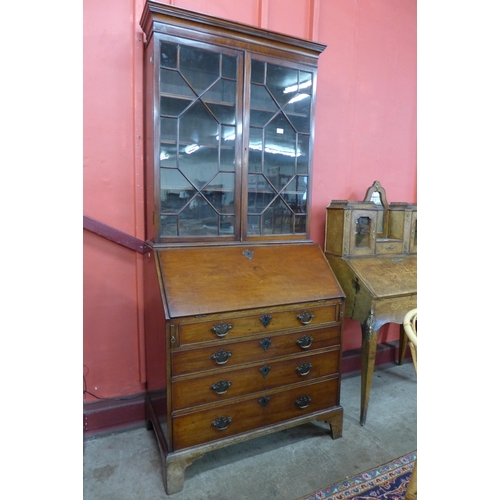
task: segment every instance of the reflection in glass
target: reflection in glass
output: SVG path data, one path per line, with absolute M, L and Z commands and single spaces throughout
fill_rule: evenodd
M 293 233 L 293 219 L 291 211 L 285 204 L 281 198 L 277 198 L 266 211 L 263 215 L 263 226 L 262 228 L 263 234 L 286 234 Z
M 259 128 L 250 128 L 249 148 L 248 163 L 248 172 L 262 172 L 263 150 L 262 146 L 263 142 L 263 130 Z
M 177 68 L 177 45 L 172 44 L 168 43 L 161 43 L 160 52 L 160 64 L 162 67 L 173 68 Z
M 248 177 L 248 213 L 261 214 L 272 201 L 276 194 L 272 187 L 264 176 L 260 174 L 250 174 Z

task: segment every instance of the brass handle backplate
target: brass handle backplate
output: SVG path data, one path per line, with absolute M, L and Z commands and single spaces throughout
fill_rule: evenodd
M 220 380 L 220 381 L 212 385 L 211 384 L 211 389 L 215 391 L 217 394 L 221 395 L 227 393 L 228 389 L 232 385 L 230 381 L 226 381 Z
M 312 336 L 308 335 L 305 335 L 296 341 L 296 344 L 300 346 L 302 349 L 306 349 L 310 347 L 312 344 L 313 340 Z
M 300 409 L 304 409 L 308 407 L 311 401 L 311 397 L 306 395 L 304 395 L 297 399 L 295 402 Z
M 310 312 L 306 311 L 303 312 L 297 316 L 297 319 L 304 325 L 311 323 L 312 319 L 314 318 L 314 314 Z
M 230 351 L 225 351 L 221 349 L 216 353 L 211 354 L 211 359 L 215 361 L 218 365 L 221 365 L 227 363 L 227 362 L 230 356 L 231 358 L 232 352 Z
M 302 376 L 308 375 L 313 366 L 312 363 L 305 363 L 305 362 L 298 366 L 297 365 L 296 371 Z
M 212 426 L 216 427 L 219 431 L 221 431 L 227 429 L 229 425 L 232 421 L 231 417 L 220 416 L 212 422 Z
M 226 336 L 229 331 L 233 328 L 231 324 L 227 323 L 223 323 L 222 321 L 212 327 L 211 330 L 213 332 L 219 337 L 223 337 Z

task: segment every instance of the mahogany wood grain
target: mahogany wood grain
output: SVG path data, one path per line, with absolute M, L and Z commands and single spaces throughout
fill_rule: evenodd
M 220 365 L 229 367 L 258 360 L 264 361 L 277 356 L 298 355 L 311 350 L 332 347 L 340 344 L 341 330 L 340 324 L 317 329 L 280 334 L 271 332 L 251 340 L 242 341 L 238 339 L 196 349 L 177 349 L 172 352 L 172 372 L 174 377 L 185 374 L 211 370 L 219 366 L 212 357 L 220 351 L 231 353 L 224 365 Z M 296 342 L 304 336 L 309 337 L 311 341 L 309 348 L 306 340 L 304 348 Z M 264 339 L 268 339 L 270 344 L 265 351 L 261 344 Z
M 203 411 L 198 411 L 181 415 L 177 413 L 173 415 L 174 437 L 174 445 L 176 450 L 241 433 L 257 428 L 284 421 L 338 405 L 339 389 L 339 378 L 332 378 L 297 387 L 270 391 L 256 394 L 244 400 L 230 404 L 225 403 L 216 407 L 212 406 Z M 211 423 L 220 417 L 230 417 L 231 421 L 226 430 L 219 430 Z M 307 407 L 301 410 L 295 401 L 302 396 L 309 396 L 311 400 Z M 269 395 L 270 401 L 264 409 L 259 403 L 259 398 Z
M 338 373 L 339 367 L 339 346 L 333 350 L 307 353 L 302 355 L 285 358 L 278 358 L 251 364 L 247 364 L 234 368 L 214 370 L 205 375 L 198 374 L 194 377 L 184 377 L 174 380 L 172 386 L 174 411 L 180 409 L 229 400 L 236 397 L 284 386 L 302 383 L 306 381 Z M 211 387 L 221 381 L 231 385 L 223 388 L 226 392 L 219 394 Z M 303 368 L 304 376 L 296 369 L 305 364 Z

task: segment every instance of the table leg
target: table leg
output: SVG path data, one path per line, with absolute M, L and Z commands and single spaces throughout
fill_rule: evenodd
M 402 365 L 404 360 L 405 355 L 408 344 L 408 339 L 405 333 L 403 324 L 401 324 L 400 327 L 399 349 L 399 364 Z
M 372 313 L 362 325 L 362 358 L 361 381 L 361 402 L 360 425 L 364 426 L 366 422 L 366 418 L 374 369 L 377 345 L 378 330 L 374 330 L 373 327 L 375 319 Z

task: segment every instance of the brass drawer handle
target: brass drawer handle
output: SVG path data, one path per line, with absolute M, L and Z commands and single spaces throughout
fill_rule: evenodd
M 232 385 L 230 381 L 225 381 L 221 380 L 215 384 L 211 385 L 211 389 L 215 391 L 217 394 L 221 395 L 227 393 L 228 389 Z
M 298 366 L 297 365 L 296 371 L 302 376 L 308 375 L 313 366 L 312 363 L 305 363 L 305 362 Z
M 216 419 L 212 422 L 212 426 L 216 427 L 219 431 L 221 431 L 227 429 L 229 425 L 232 421 L 232 418 L 230 417 L 221 416 Z
M 314 318 L 314 314 L 310 312 L 306 311 L 303 312 L 297 316 L 297 319 L 299 319 L 303 325 L 307 325 L 307 324 L 311 323 L 312 319 Z
M 312 336 L 308 335 L 305 335 L 296 341 L 296 344 L 300 346 L 302 349 L 306 349 L 310 347 L 312 344 L 313 340 Z
M 297 399 L 295 402 L 300 409 L 304 409 L 308 407 L 311 401 L 311 397 L 309 396 L 304 395 Z
M 232 353 L 231 351 L 225 351 L 221 349 L 216 353 L 211 354 L 211 359 L 215 361 L 217 365 L 222 365 L 228 362 L 229 357 L 231 357 Z
M 218 337 L 222 337 L 226 336 L 229 331 L 233 328 L 231 324 L 222 322 L 217 323 L 219 324 L 214 325 L 211 329 L 211 331 L 215 333 Z

